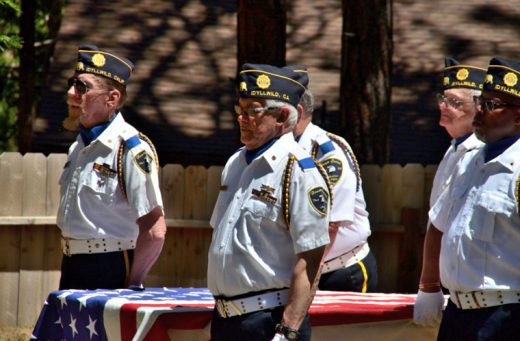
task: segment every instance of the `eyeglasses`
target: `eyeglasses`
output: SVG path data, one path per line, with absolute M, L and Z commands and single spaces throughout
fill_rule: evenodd
M 252 108 L 244 109 L 238 105 L 234 105 L 234 109 L 236 114 L 239 115 L 245 115 L 253 117 L 257 116 L 260 113 L 266 111 L 273 111 L 281 109 L 277 107 L 268 107 Z
M 86 83 L 80 79 L 76 77 L 72 77 L 68 79 L 68 88 L 69 90 L 71 86 L 74 86 L 75 90 L 78 94 L 83 95 L 87 93 L 90 89 Z
M 473 102 L 469 101 L 463 101 L 448 97 L 444 96 L 443 94 L 437 93 L 436 95 L 438 103 L 440 106 L 443 102 L 446 105 L 451 107 L 457 109 L 461 108 L 464 104 L 471 103 Z
M 482 96 L 474 96 L 473 98 L 476 106 L 480 106 L 483 109 L 489 112 L 499 108 L 510 107 L 520 107 L 520 105 L 507 103 L 498 101 L 484 99 Z

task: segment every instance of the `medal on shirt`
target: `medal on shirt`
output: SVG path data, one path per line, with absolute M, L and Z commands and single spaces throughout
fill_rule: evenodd
M 113 178 L 116 176 L 116 171 L 112 169 L 111 169 L 109 165 L 105 163 L 103 164 L 94 163 L 93 166 L 93 170 L 99 174 L 100 176 L 97 182 L 97 186 L 100 188 L 104 186 L 106 182 L 106 179 L 110 177 Z
M 273 194 L 275 190 L 274 188 L 264 184 L 262 184 L 260 190 L 256 189 L 252 189 L 252 194 L 261 200 L 268 202 L 273 204 L 276 203 L 277 199 Z
M 111 169 L 109 165 L 105 163 L 103 164 L 94 163 L 93 165 L 93 169 L 100 174 L 101 174 L 107 177 L 112 177 L 113 179 L 116 175 L 116 171 L 112 169 Z

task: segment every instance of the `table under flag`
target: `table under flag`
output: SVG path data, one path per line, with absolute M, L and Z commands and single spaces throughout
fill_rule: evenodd
M 46 300 L 34 329 L 31 340 L 110 340 L 133 341 L 142 340 L 209 340 L 209 328 L 214 302 L 212 295 L 206 288 L 147 288 L 143 291 L 135 291 L 126 289 L 110 290 L 65 290 L 51 292 Z M 362 332 L 365 340 L 372 334 L 379 335 L 379 340 L 391 339 L 392 335 L 400 338 L 409 334 L 407 341 L 413 340 L 416 334 L 418 340 L 435 339 L 435 328 L 425 328 L 416 326 L 411 322 L 415 295 L 407 294 L 395 294 L 318 291 L 309 311 L 313 328 L 313 340 L 319 340 L 350 332 L 349 340 L 356 340 L 355 330 Z M 383 328 L 378 334 L 379 325 Z

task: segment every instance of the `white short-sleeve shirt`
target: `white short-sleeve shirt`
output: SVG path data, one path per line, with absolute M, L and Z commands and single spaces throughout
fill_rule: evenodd
M 326 245 L 329 241 L 328 232 L 329 202 L 324 203 L 325 212 L 319 210 L 312 202 L 318 199 L 314 193 L 328 193 L 326 182 L 310 159 L 312 167 L 302 167 L 299 161 L 295 161 L 290 179 L 289 204 L 290 228 L 285 222 L 282 204 L 282 178 L 289 157 L 294 154 L 298 160 L 308 158 L 308 154 L 301 149 L 294 140 L 291 132 L 282 136 L 268 149 L 249 164 L 244 160 L 245 149 L 241 149 L 229 159 L 222 173 L 221 189 L 210 222 L 214 230 L 208 256 L 208 287 L 213 295 L 234 296 L 246 293 L 270 289 L 289 287 L 297 258 L 297 254 Z
M 518 183 L 520 171 L 520 139 L 497 157 L 485 163 L 484 158 L 485 149 L 481 148 L 475 152 L 454 179 L 448 191 L 443 193 L 429 213 L 433 225 L 443 232 L 440 257 L 440 272 L 442 284 L 451 291 L 465 292 L 479 290 L 496 290 L 501 289 L 520 290 L 520 219 L 518 211 Z
M 457 146 L 455 144 L 455 139 L 453 140 L 451 145 L 446 152 L 443 158 L 439 164 L 433 181 L 430 197 L 430 207 L 434 206 L 436 201 L 444 190 L 449 187 L 452 178 L 455 172 L 457 172 L 458 166 L 462 159 L 466 156 L 469 151 L 479 148 L 483 146 L 483 142 L 479 140 L 473 133 L 469 137 Z
M 331 210 L 331 222 L 339 222 L 340 226 L 334 242 L 324 260 L 330 260 L 345 253 L 366 242 L 371 233 L 369 221 L 358 166 L 352 159 L 348 159 L 338 144 L 330 139 L 322 128 L 310 123 L 298 140 L 298 144 L 310 154 L 316 144 L 329 147 L 318 148 L 316 158 L 322 164 L 329 175 L 333 189 L 333 204 Z M 348 146 L 347 142 L 343 139 L 341 140 Z
M 158 206 L 162 207 L 162 199 L 159 187 L 158 172 L 153 151 L 147 143 L 140 141 L 126 148 L 126 155 L 124 159 L 124 175 L 128 202 L 119 187 L 117 169 L 117 154 L 122 141 L 138 134 L 137 130 L 125 122 L 121 114 L 117 114 L 108 127 L 94 140 L 86 147 L 79 135 L 69 149 L 68 158 L 59 182 L 61 196 L 57 216 L 57 223 L 64 237 L 78 239 L 110 238 L 128 240 L 136 240 L 138 233 L 137 219 L 145 215 Z

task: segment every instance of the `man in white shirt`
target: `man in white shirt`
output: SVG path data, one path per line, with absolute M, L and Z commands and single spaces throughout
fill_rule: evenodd
M 208 288 L 215 297 L 216 302 L 211 324 L 211 337 L 212 341 L 243 340 L 311 340 L 311 329 L 308 310 L 317 287 L 321 260 L 326 246 L 329 242 L 328 231 L 329 210 L 331 197 L 325 174 L 321 172 L 312 159 L 294 140 L 292 133 L 298 115 L 296 107 L 304 90 L 307 74 L 304 69 L 256 64 L 244 64 L 239 75 L 239 101 L 235 109 L 240 127 L 240 139 L 245 146 L 230 157 L 222 173 L 221 188 L 210 222 L 214 230 L 208 256 Z
M 473 122 L 475 135 L 486 144 L 461 164 L 458 174 L 453 179 L 447 193 L 443 193 L 429 212 L 432 227 L 441 238 L 440 247 L 433 248 L 426 254 L 428 267 L 423 271 L 424 277 L 433 283 L 440 281 L 449 290 L 450 298 L 443 314 L 438 340 L 517 340 L 520 333 L 520 235 L 519 194 L 520 164 L 518 157 L 520 149 L 520 63 L 496 57 L 490 61 L 485 80 L 482 97 L 477 97 L 477 112 Z M 439 289 L 431 295 L 441 295 Z
M 451 181 L 456 175 L 463 159 L 468 156 L 468 152 L 478 149 L 484 144 L 473 134 L 472 122 L 476 112 L 473 97 L 481 94 L 486 70 L 474 66 L 461 64 L 453 58 L 446 57 L 443 73 L 443 94 L 437 94 L 440 116 L 439 125 L 445 128 L 452 139 L 451 145 L 446 152 L 438 167 L 433 183 L 430 198 L 430 207 L 433 207 L 444 191 L 448 188 Z M 439 248 L 440 242 L 440 235 L 436 229 L 431 229 L 429 220 L 428 223 L 423 252 L 423 269 L 420 280 L 418 295 L 414 309 L 414 319 L 417 324 L 428 326 L 434 325 L 440 321 L 442 308 L 444 303 L 443 295 L 439 293 L 440 284 L 438 280 L 429 277 L 430 258 L 427 254 Z
M 60 289 L 94 289 L 101 288 L 112 289 L 128 287 L 142 289 L 144 279 L 161 252 L 166 231 L 161 194 L 159 187 L 157 155 L 151 142 L 125 121 L 120 111 L 126 99 L 126 86 L 134 67 L 129 60 L 115 53 L 100 49 L 93 45 L 81 45 L 79 49 L 75 73 L 69 80 L 67 96 L 71 130 L 79 128 L 79 135 L 69 149 L 67 161 L 60 179 L 60 203 L 57 216 L 57 225 L 61 229 L 63 256 L 61 271 Z

